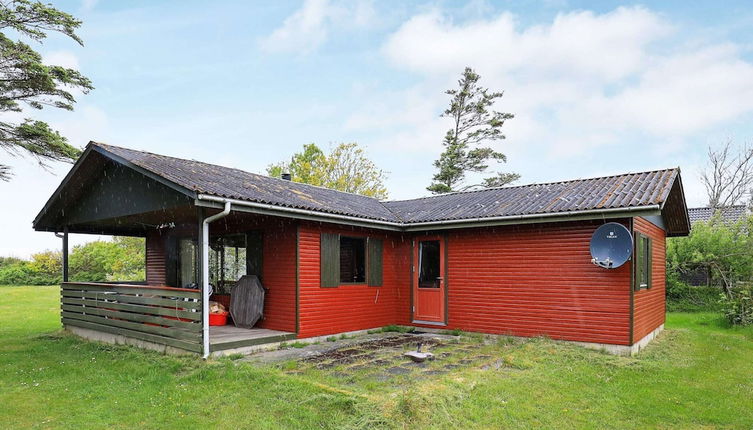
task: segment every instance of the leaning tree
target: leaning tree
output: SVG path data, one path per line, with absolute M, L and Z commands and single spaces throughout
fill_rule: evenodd
M 506 121 L 514 117 L 512 113 L 497 112 L 492 109 L 495 102 L 503 96 L 503 92 L 492 92 L 479 85 L 480 76 L 467 66 L 458 82 L 458 88 L 445 91 L 451 98 L 450 105 L 441 116 L 452 119 L 452 127 L 447 132 L 443 141 L 444 150 L 440 156 L 433 164 L 438 169 L 428 190 L 436 194 L 467 190 L 476 187 L 492 187 L 506 185 L 520 178 L 519 174 L 498 172 L 476 184 L 465 184 L 466 175 L 470 172 L 482 173 L 487 171 L 490 162 L 506 162 L 506 156 L 493 148 L 483 144 L 504 139 L 502 127 Z

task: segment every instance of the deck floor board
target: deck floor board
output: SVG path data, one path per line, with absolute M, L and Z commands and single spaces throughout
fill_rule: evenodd
M 278 341 L 282 338 L 287 338 L 294 337 L 294 333 L 282 331 L 259 328 L 246 329 L 236 327 L 232 325 L 224 326 L 211 326 L 209 335 L 210 345 L 213 350 L 225 349 L 222 346 L 241 346 L 246 343 L 250 345 L 268 343 L 263 340 L 268 339 L 270 343 Z

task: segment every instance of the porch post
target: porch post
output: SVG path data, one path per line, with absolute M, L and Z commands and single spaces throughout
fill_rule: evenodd
M 68 282 L 69 275 L 68 258 L 68 227 L 65 225 L 62 238 L 62 282 Z

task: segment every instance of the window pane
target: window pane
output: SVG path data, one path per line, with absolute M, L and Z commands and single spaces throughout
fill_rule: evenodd
M 636 268 L 635 273 L 637 285 L 638 288 L 646 288 L 648 285 L 648 276 L 649 270 L 648 266 L 650 257 L 648 248 L 649 244 L 648 238 L 640 234 L 638 234 L 636 238 L 636 249 L 635 264 Z
M 215 287 L 215 291 L 219 293 L 230 293 L 231 288 L 238 280 L 242 276 L 246 274 L 246 239 L 245 235 L 229 235 L 227 236 L 213 237 L 210 241 L 211 245 L 210 252 L 209 265 L 210 283 Z
M 439 241 L 423 241 L 419 243 L 419 288 L 439 288 L 440 284 L 439 280 L 440 274 L 440 246 Z
M 365 282 L 365 238 L 340 237 L 340 283 L 358 283 Z
M 196 254 L 196 243 L 191 239 L 179 239 L 179 250 L 178 254 L 179 264 L 178 283 L 180 287 L 188 287 L 197 284 L 196 273 L 197 275 Z

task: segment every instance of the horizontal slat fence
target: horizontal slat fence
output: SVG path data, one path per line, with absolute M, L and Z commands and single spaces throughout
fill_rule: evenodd
M 163 287 L 150 287 L 134 285 L 122 285 L 98 283 L 78 283 L 68 282 L 61 285 L 61 315 L 63 324 L 129 337 L 195 352 L 202 352 L 201 295 L 200 290 L 194 290 Z

